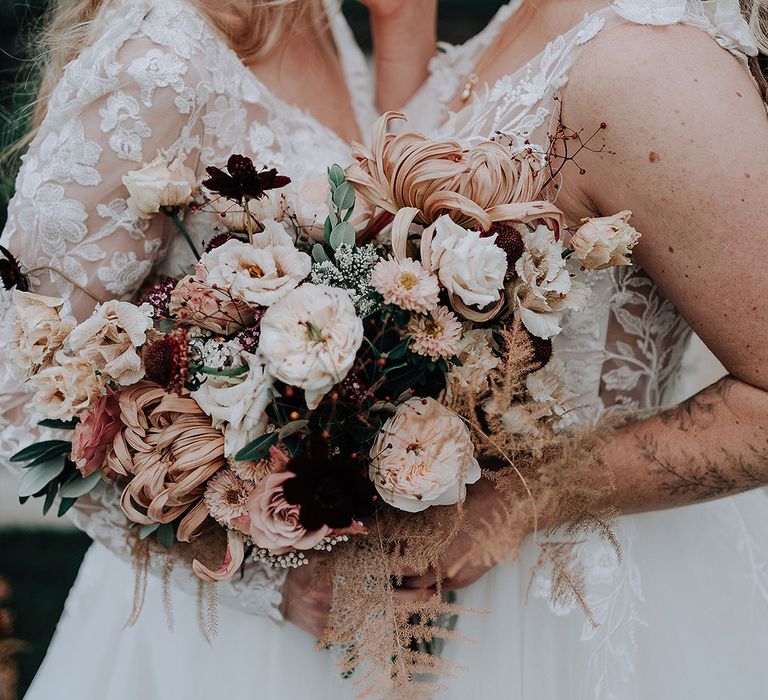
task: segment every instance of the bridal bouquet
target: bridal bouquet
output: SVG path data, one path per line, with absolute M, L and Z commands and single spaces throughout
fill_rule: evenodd
M 479 556 L 501 559 L 518 545 L 537 506 L 557 502 L 570 522 L 598 529 L 604 526 L 595 488 L 577 470 L 595 462 L 594 436 L 570 434 L 563 369 L 551 350 L 565 313 L 580 313 L 589 303 L 588 288 L 573 277 L 572 269 L 626 265 L 639 234 L 628 224 L 629 212 L 586 222 L 569 232 L 557 207 L 538 197 L 546 181 L 546 158 L 495 140 L 466 151 L 453 143 L 390 133 L 391 113 L 380 120 L 372 150 L 356 146 L 351 168 L 329 167 L 327 182 L 304 183 L 296 200 L 286 195 L 289 179 L 234 154 L 224 170 L 212 166 L 200 189 L 182 163 L 157 161 L 125 177 L 130 205 L 143 216 L 171 215 L 195 253 L 197 263 L 177 277 L 159 279 L 137 302 L 109 301 L 98 304 L 92 316 L 78 325 L 63 314 L 66 301 L 15 289 L 17 316 L 9 360 L 31 390 L 32 407 L 46 426 L 73 429 L 72 439 L 37 442 L 11 458 L 25 465 L 18 496 L 44 498 L 47 511 L 59 496 L 61 514 L 103 480 L 120 485 L 122 511 L 139 540 L 156 540 L 162 547 L 187 547 L 198 541 L 221 543 L 204 557 L 195 549 L 194 572 L 205 581 L 222 581 L 236 574 L 249 558 L 284 568 L 303 565 L 317 552 L 331 552 L 338 592 L 327 642 L 353 643 L 347 666 L 383 658 L 384 674 L 391 680 L 434 668 L 435 663 L 390 632 L 411 620 L 407 639 L 449 635 L 432 622 L 451 608 L 437 598 L 431 606 L 397 609 L 389 622 L 372 610 L 393 607 L 391 574 L 437 566 L 451 536 L 462 529 L 464 500 L 482 474 L 495 484 L 508 506 L 477 540 Z M 201 210 L 216 212 L 218 224 L 199 252 L 181 220 Z M 574 563 L 563 542 L 541 544 L 547 560 L 565 571 Z M 564 575 L 559 588 L 579 597 L 579 586 Z

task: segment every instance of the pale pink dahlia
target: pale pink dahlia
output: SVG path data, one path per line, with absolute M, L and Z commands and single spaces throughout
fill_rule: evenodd
M 437 277 L 429 272 L 419 263 L 409 258 L 399 261 L 391 258 L 377 263 L 372 272 L 372 285 L 383 297 L 386 304 L 393 304 L 403 309 L 423 313 L 430 311 L 436 307 L 438 302 L 439 286 Z
M 213 476 L 207 484 L 205 489 L 204 500 L 210 514 L 220 525 L 229 526 L 236 519 L 248 513 L 248 499 L 254 485 L 240 478 L 231 469 L 223 469 Z
M 457 354 L 462 332 L 462 325 L 454 314 L 445 307 L 438 307 L 428 316 L 413 316 L 406 329 L 412 339 L 410 350 L 418 354 L 427 356 L 434 360 L 452 357 Z

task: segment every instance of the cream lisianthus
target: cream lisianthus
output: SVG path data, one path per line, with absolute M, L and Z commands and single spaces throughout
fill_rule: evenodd
M 592 270 L 598 270 L 613 266 L 625 266 L 631 264 L 630 256 L 632 248 L 636 245 L 642 235 L 628 224 L 632 213 L 626 210 L 609 217 L 583 219 L 581 227 L 571 236 L 570 244 L 585 269 Z
M 270 306 L 299 285 L 311 272 L 311 258 L 291 245 L 269 245 L 261 247 L 233 239 L 203 255 L 198 266 L 205 269 L 207 283 L 212 286 L 229 292 L 233 298 L 254 306 Z
M 153 325 L 153 311 L 151 306 L 145 303 L 139 307 L 127 302 L 112 300 L 98 306 L 91 317 L 73 329 L 68 339 L 68 346 L 75 353 L 92 363 L 95 368 L 123 386 L 134 384 L 143 378 L 144 372 L 138 349 L 146 342 L 146 335 Z
M 468 230 L 452 221 L 447 215 L 442 215 L 435 224 L 435 233 L 431 249 L 431 266 L 448 292 L 458 297 L 467 306 L 485 307 L 499 300 L 508 268 L 506 254 L 495 244 L 496 236 L 482 237 L 478 231 Z
M 29 379 L 29 385 L 33 389 L 32 404 L 33 410 L 49 419 L 69 420 L 87 410 L 99 396 L 103 388 L 103 379 L 96 375 L 93 367 L 89 361 L 79 356 L 69 356 L 61 349 L 55 355 L 52 363 Z
M 213 427 L 222 431 L 224 435 L 225 456 L 232 457 L 241 449 L 257 437 L 265 432 L 267 424 L 266 408 L 271 398 L 272 378 L 265 373 L 264 365 L 253 355 L 242 353 L 248 365 L 248 373 L 239 377 L 211 376 L 195 391 L 191 395 L 201 408 L 212 420 Z
M 544 226 L 540 226 L 522 235 L 526 251 L 516 263 L 515 269 L 519 279 L 513 290 L 513 296 L 519 312 L 521 321 L 532 334 L 540 338 L 548 339 L 560 333 L 562 329 L 560 324 L 563 311 L 567 309 L 578 310 L 584 308 L 589 298 L 588 287 L 572 279 L 562 255 L 562 245 L 554 239 L 552 232 Z
M 459 416 L 432 398 L 412 398 L 399 406 L 393 417 L 385 423 L 370 451 L 372 461 L 369 470 L 370 477 L 383 500 L 394 507 L 407 512 L 418 512 L 437 505 L 452 505 L 463 501 L 466 496 L 466 485 L 474 483 L 482 477 L 480 467 L 474 455 L 474 449 L 468 428 Z
M 53 356 L 62 346 L 75 324 L 71 319 L 62 319 L 60 315 L 65 299 L 44 296 L 16 290 L 12 294 L 16 318 L 10 330 L 8 345 L 8 362 L 21 381 L 26 379 L 51 362 Z
M 324 394 L 345 378 L 352 366 L 363 339 L 363 325 L 348 294 L 343 290 L 323 285 L 305 284 L 288 294 L 268 309 L 262 319 L 259 350 L 269 374 L 281 381 L 304 390 L 308 408 L 316 408 Z
M 122 181 L 129 193 L 128 206 L 142 218 L 148 219 L 158 213 L 161 207 L 179 207 L 191 204 L 197 185 L 197 180 L 193 171 L 185 166 L 179 158 L 169 163 L 161 157 L 159 157 L 139 169 L 129 172 L 122 177 Z

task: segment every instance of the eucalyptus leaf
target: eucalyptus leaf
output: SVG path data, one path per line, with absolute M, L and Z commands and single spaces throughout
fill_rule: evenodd
M 309 420 L 297 420 L 289 423 L 281 428 L 278 434 L 280 439 L 283 439 L 300 431 L 308 425 L 309 425 Z
M 70 480 L 61 487 L 60 493 L 62 497 L 73 498 L 78 498 L 90 492 L 101 480 L 101 475 L 98 471 L 93 474 L 83 479 L 78 473 L 75 478 Z
M 412 338 L 408 337 L 395 346 L 390 352 L 386 353 L 386 357 L 389 359 L 399 359 L 404 358 L 408 350 Z
M 351 246 L 354 246 L 356 238 L 356 233 L 354 227 L 347 222 L 343 222 L 335 226 L 329 237 L 329 244 L 334 251 L 338 249 L 341 245 L 345 243 Z
M 175 541 L 175 534 L 173 525 L 169 523 L 160 526 L 157 531 L 156 535 L 158 543 L 166 549 L 170 549 Z
M 32 496 L 38 492 L 55 479 L 63 472 L 65 465 L 65 459 L 62 454 L 25 471 L 19 483 L 18 490 L 18 496 L 23 497 Z
M 279 437 L 277 431 L 260 436 L 238 452 L 235 456 L 235 461 L 256 461 L 264 459 L 268 456 L 270 448 L 278 443 Z
M 57 515 L 61 517 L 67 513 L 75 504 L 77 500 L 76 498 L 62 498 L 59 503 L 59 507 Z
M 329 215 L 324 222 L 324 239 L 327 244 L 329 242 L 330 234 L 333 228 L 333 223 Z
M 47 489 L 44 503 L 43 508 L 43 515 L 47 515 L 54 502 L 58 492 L 58 485 L 55 480 L 50 482 Z
M 354 207 L 356 195 L 355 190 L 352 184 L 348 182 L 345 182 L 338 186 L 333 193 L 333 202 L 340 211 L 351 209 Z
M 139 536 L 140 540 L 144 540 L 148 537 L 153 533 L 159 529 L 160 525 L 159 523 L 154 523 L 152 524 L 144 525 L 140 528 L 139 532 Z
M 326 262 L 330 260 L 324 248 L 321 244 L 318 243 L 313 246 L 312 251 L 312 256 L 316 263 L 321 263 Z
M 328 171 L 328 176 L 330 181 L 335 188 L 341 185 L 346 182 L 346 178 L 345 173 L 342 167 L 337 164 L 333 164 Z
M 25 462 L 35 460 L 44 455 L 51 457 L 71 451 L 72 446 L 71 442 L 59 440 L 47 440 L 29 446 L 14 454 L 10 459 L 11 462 Z

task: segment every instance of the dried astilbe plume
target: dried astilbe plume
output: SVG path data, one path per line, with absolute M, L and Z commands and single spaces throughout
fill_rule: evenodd
M 376 122 L 371 150 L 357 143 L 353 148 L 354 163 L 347 171 L 347 178 L 363 198 L 396 216 L 396 224 L 416 222 L 428 226 L 445 213 L 464 227 L 478 226 L 485 231 L 496 221 L 525 223 L 537 219 L 548 220 L 558 235 L 563 223 L 562 213 L 550 202 L 538 199 L 543 181 L 538 175 L 540 167 L 538 159 L 526 152 L 516 154 L 497 142 L 487 140 L 465 151 L 457 142 L 432 140 L 419 133 L 409 132 L 398 135 L 389 130 L 392 122 L 406 119 L 401 113 L 387 112 Z
M 324 643 L 344 650 L 342 669 L 356 671 L 361 697 L 430 698 L 440 689 L 440 679 L 461 671 L 437 656 L 426 653 L 415 643 L 457 638 L 457 633 L 436 621 L 455 615 L 478 613 L 444 602 L 441 592 L 451 573 L 440 568 L 452 540 L 461 535 L 471 544 L 462 562 L 467 565 L 493 565 L 517 558 L 523 540 L 531 531 L 541 554 L 532 575 L 540 568 L 552 569 L 552 600 L 557 603 L 576 602 L 594 625 L 586 600 L 583 572 L 578 557 L 578 544 L 585 534 L 596 533 L 612 543 L 620 557 L 619 547 L 610 525 L 615 513 L 604 505 L 614 487 L 602 459 L 602 446 L 610 429 L 602 427 L 559 432 L 542 417 L 548 408 L 530 399 L 525 389 L 525 376 L 542 365 L 529 335 L 518 323 L 501 331 L 502 363 L 489 373 L 488 391 L 455 390 L 449 405 L 467 421 L 486 480 L 475 486 L 495 490 L 495 507 L 486 509 L 481 516 L 464 507 L 434 507 L 418 514 L 403 514 L 391 508 L 380 511 L 370 529 L 369 537 L 333 551 L 327 568 L 336 581 L 337 590 Z M 437 573 L 436 595 L 427 603 L 401 603 L 392 596 L 399 572 L 411 571 Z M 528 423 L 506 416 L 510 408 L 535 417 Z M 520 431 L 526 424 L 537 429 Z
M 122 509 L 129 520 L 142 525 L 169 523 L 186 514 L 188 519 L 197 515 L 206 482 L 218 471 L 226 466 L 223 435 L 212 427 L 211 420 L 193 399 L 170 394 L 157 384 L 143 380 L 119 393 L 119 403 L 122 427 L 107 458 L 108 474 L 128 481 L 121 498 Z M 189 526 L 182 520 L 179 531 L 189 537 Z

